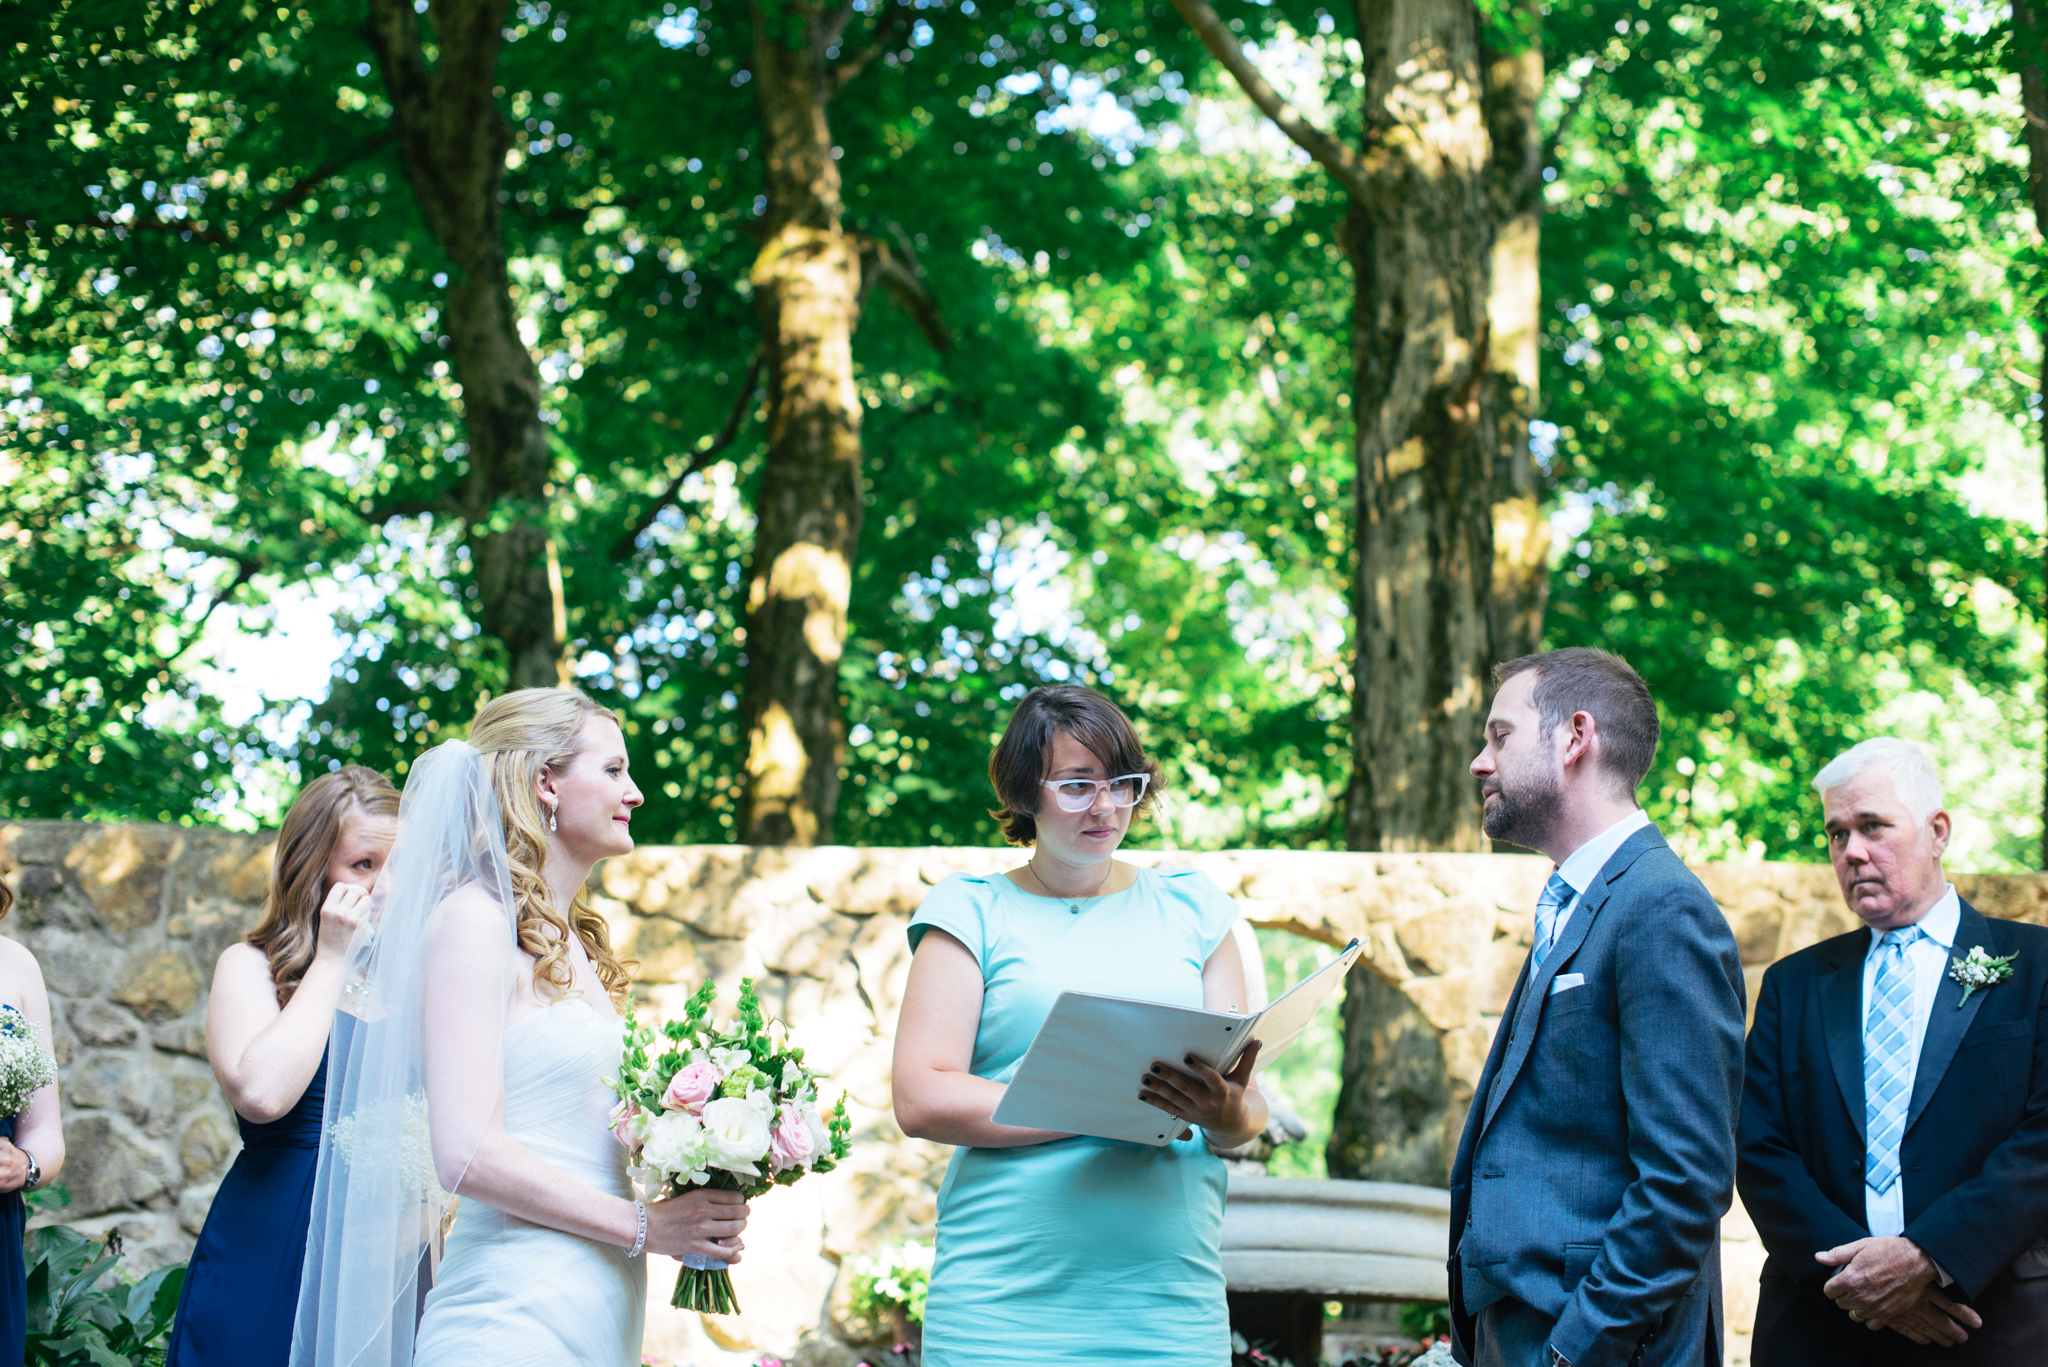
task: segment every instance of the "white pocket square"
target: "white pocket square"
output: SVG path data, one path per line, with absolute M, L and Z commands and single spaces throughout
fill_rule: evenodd
M 1584 975 L 1578 973 L 1558 974 L 1553 980 L 1550 986 L 1549 995 L 1554 996 L 1566 991 L 1583 986 L 1585 982 Z

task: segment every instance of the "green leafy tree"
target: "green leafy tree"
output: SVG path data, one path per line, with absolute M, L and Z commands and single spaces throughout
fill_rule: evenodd
M 1708 856 L 1755 848 L 1777 857 L 1815 857 L 1823 847 L 1807 784 L 1820 765 L 1874 726 L 1892 676 L 2008 692 L 2019 682 L 2016 607 L 2031 612 L 2041 596 L 2035 532 L 1973 502 L 1963 482 L 1982 468 L 1983 421 L 2024 413 L 2029 385 L 2015 381 L 2015 300 L 2004 274 L 2013 247 L 2003 131 L 1935 60 L 1919 65 L 1945 22 L 1940 7 L 1903 3 L 1838 13 L 1804 6 L 1678 7 L 1617 23 L 1613 5 L 1553 12 L 1549 33 L 1583 55 L 1568 70 L 1577 116 L 1552 184 L 1545 286 L 1555 481 L 1578 525 L 1554 578 L 1549 640 L 1616 648 L 1639 667 L 1660 701 L 1669 732 L 1647 787 L 1651 808 Z

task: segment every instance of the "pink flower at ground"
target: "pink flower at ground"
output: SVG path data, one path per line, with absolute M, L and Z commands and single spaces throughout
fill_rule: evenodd
M 716 1096 L 724 1073 L 709 1061 L 699 1061 L 686 1066 L 673 1077 L 664 1095 L 662 1105 L 669 1110 L 686 1110 L 694 1114 L 700 1112 L 705 1103 Z

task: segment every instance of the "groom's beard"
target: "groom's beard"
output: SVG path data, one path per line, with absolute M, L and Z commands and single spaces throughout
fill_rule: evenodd
M 1554 828 L 1558 818 L 1562 795 L 1561 786 L 1553 774 L 1538 772 L 1527 776 L 1517 775 L 1511 780 L 1504 772 L 1496 775 L 1496 800 L 1485 807 L 1482 828 L 1489 839 L 1532 849 L 1540 849 Z

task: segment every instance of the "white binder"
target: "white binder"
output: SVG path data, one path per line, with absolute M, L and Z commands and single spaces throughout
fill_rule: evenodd
M 1185 1127 L 1164 1112 L 1138 1099 L 1140 1079 L 1155 1061 L 1173 1063 L 1190 1054 L 1227 1072 L 1255 1039 L 1263 1045 L 1257 1068 L 1262 1070 L 1300 1035 L 1363 951 L 1355 938 L 1338 956 L 1257 1013 L 1245 1016 L 1078 992 L 1063 992 L 1027 1050 L 991 1119 L 1000 1124 L 1130 1141 L 1157 1147 L 1171 1143 Z

